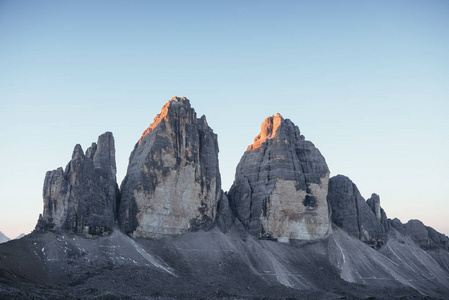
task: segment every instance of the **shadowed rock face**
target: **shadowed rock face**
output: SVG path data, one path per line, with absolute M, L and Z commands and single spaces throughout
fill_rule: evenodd
M 341 228 L 352 236 L 357 238 L 376 249 L 386 243 L 388 224 L 385 212 L 380 206 L 380 200 L 378 195 L 374 194 L 366 203 L 356 186 L 349 178 L 342 175 L 333 176 L 329 181 L 329 190 L 327 198 L 332 211 L 332 220 L 337 226 Z
M 373 193 L 370 198 L 366 200 L 366 202 L 371 209 L 374 214 L 375 214 L 377 221 L 381 223 L 384 228 L 388 231 L 389 229 L 389 223 L 385 212 L 381 206 L 380 205 L 380 198 L 378 194 Z
M 65 171 L 61 168 L 47 172 L 44 183 L 43 194 L 44 209 L 36 227 L 38 231 L 49 229 L 64 229 L 88 235 L 100 235 L 111 232 L 114 225 L 116 203 L 118 196 L 118 189 L 116 181 L 116 171 L 114 139 L 112 133 L 107 132 L 98 137 L 98 142 L 93 144 L 84 154 L 80 145 L 75 146 L 71 160 L 66 167 Z
M 222 195 L 218 161 L 218 148 L 217 137 L 207 123 L 205 116 L 198 118 L 188 99 L 174 97 L 162 108 L 162 112 L 156 116 L 153 123 L 145 131 L 131 154 L 127 174 L 121 186 L 121 202 L 119 212 L 119 222 L 123 231 L 136 237 L 156 237 L 166 234 L 178 234 L 202 228 L 212 227 L 216 217 L 217 205 Z
M 278 114 L 267 118 L 262 124 L 261 132 L 243 155 L 237 168 L 235 180 L 228 194 L 230 205 L 236 216 L 252 235 L 262 238 L 276 238 L 282 241 L 293 239 L 313 240 L 326 236 L 331 230 L 328 205 L 326 200 L 328 185 L 329 171 L 324 158 L 319 151 L 310 141 L 306 141 L 297 127 L 289 119 L 285 119 Z
M 442 249 L 449 250 L 449 238 L 445 235 L 438 232 L 434 229 L 432 227 L 426 226 L 419 220 L 409 220 L 406 224 L 402 224 L 402 223 L 399 219 L 396 218 L 390 221 L 391 226 L 403 235 L 408 236 L 420 247 L 425 250 L 429 250 Z

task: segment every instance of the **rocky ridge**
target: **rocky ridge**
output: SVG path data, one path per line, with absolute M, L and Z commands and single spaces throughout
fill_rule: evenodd
M 5 235 L 1 232 L 0 233 L 0 243 L 4 243 L 9 241 L 10 239 Z
M 380 208 L 380 197 L 374 194 L 366 202 L 361 195 L 357 187 L 348 177 L 342 175 L 338 175 L 330 178 L 329 183 L 329 190 L 327 198 L 332 211 L 332 222 L 352 236 L 362 241 L 376 249 L 385 244 L 388 238 L 388 224 L 385 212 Z
M 116 180 L 116 170 L 114 138 L 111 132 L 107 132 L 99 136 L 98 143 L 94 143 L 87 149 L 85 155 L 80 144 L 75 146 L 71 160 L 64 170 L 60 168 L 47 172 L 44 183 L 43 194 L 44 209 L 36 227 L 36 231 L 54 230 L 61 229 L 87 235 L 100 235 L 112 232 L 115 222 L 116 201 L 120 197 Z
M 365 201 L 361 195 L 356 185 L 347 177 L 343 175 L 338 175 L 330 178 L 329 185 L 328 201 L 332 211 L 332 222 L 350 235 L 362 241 L 374 249 L 379 249 L 387 243 L 390 235 L 398 234 L 404 237 L 408 237 L 417 245 L 424 250 L 436 250 L 440 249 L 449 250 L 449 237 L 436 231 L 433 227 L 425 226 L 420 220 L 409 220 L 405 225 L 398 218 L 388 219 L 385 212 L 380 205 L 380 198 L 378 194 L 373 193 L 369 199 Z
M 320 239 L 331 233 L 331 221 L 352 236 L 377 249 L 386 243 L 391 229 L 410 237 L 423 249 L 448 249 L 449 238 L 416 220 L 403 224 L 397 219 L 389 220 L 380 205 L 380 197 L 374 193 L 366 202 L 353 182 L 342 174 L 328 180 L 329 170 L 323 157 L 315 146 L 301 135 L 297 126 L 279 114 L 267 118 L 262 124 L 260 133 L 244 154 L 237 168 L 235 181 L 228 194 L 222 192 L 218 162 L 218 145 L 216 136 L 208 125 L 205 116 L 198 118 L 188 99 L 175 97 L 164 105 L 160 113 L 143 133 L 131 155 L 127 174 L 121 186 L 122 196 L 117 186 L 116 175 L 114 139 L 110 131 L 104 134 L 84 152 L 79 144 L 75 146 L 71 160 L 65 169 L 60 168 L 47 172 L 43 188 L 44 210 L 36 227 L 36 231 L 55 230 L 69 230 L 87 235 L 109 234 L 117 221 L 125 233 L 138 237 L 157 237 L 166 234 L 177 234 L 200 229 L 208 230 L 216 224 L 224 232 L 228 232 L 236 222 L 256 238 L 278 239 L 279 241 Z
M 438 299 L 449 297 L 449 238 L 414 219 L 403 225 L 398 219 L 389 220 L 380 204 L 380 197 L 374 193 L 366 202 L 354 183 L 342 174 L 330 178 L 327 164 L 317 148 L 300 134 L 298 127 L 278 114 L 267 118 L 262 124 L 260 133 L 244 154 L 237 168 L 235 182 L 228 193 L 223 193 L 218 165 L 218 140 L 204 117 L 198 118 L 188 99 L 173 97 L 162 109 L 153 122 L 142 134 L 130 156 L 128 171 L 119 191 L 116 182 L 115 152 L 113 134 L 105 133 L 84 153 L 80 145 L 76 145 L 71 160 L 65 170 L 61 168 L 47 173 L 44 184 L 44 210 L 33 233 L 19 240 L 11 241 L 0 246 L 0 298 L 20 297 L 61 299 L 74 296 L 86 298 L 225 298 L 311 298 L 318 299 L 369 298 L 374 294 L 377 299 L 434 297 Z M 121 227 L 113 229 L 117 221 Z
M 436 231 L 436 230 L 431 227 L 425 225 L 419 220 L 410 220 L 404 225 L 399 219 L 395 218 L 395 219 L 389 221 L 390 226 L 405 236 L 410 236 L 413 241 L 424 250 L 433 250 L 440 249 L 449 250 L 449 237 Z
M 262 238 L 273 238 L 283 242 L 292 239 L 312 240 L 322 238 L 331 233 L 331 222 L 329 216 L 329 207 L 326 199 L 328 186 L 329 170 L 324 158 L 319 151 L 311 142 L 306 140 L 294 123 L 279 114 L 266 118 L 262 124 L 260 133 L 244 154 L 237 167 L 235 180 L 228 194 L 230 205 L 235 215 L 252 235 Z

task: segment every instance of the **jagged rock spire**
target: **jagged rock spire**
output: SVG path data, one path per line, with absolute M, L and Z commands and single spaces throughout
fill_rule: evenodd
M 71 160 L 66 167 L 65 171 L 61 168 L 47 172 L 44 183 L 43 194 L 44 209 L 36 227 L 38 231 L 46 230 L 63 229 L 87 235 L 100 235 L 111 232 L 115 221 L 116 202 L 118 197 L 118 187 L 116 181 L 116 171 L 114 138 L 111 132 L 107 132 L 99 136 L 97 143 L 93 143 L 84 155 L 81 145 L 77 144 L 74 149 Z
M 354 237 L 377 249 L 386 243 L 388 236 L 388 222 L 384 211 L 380 206 L 380 197 L 374 193 L 371 198 L 366 201 L 361 195 L 357 187 L 348 177 L 341 175 L 333 176 L 329 181 L 329 185 L 328 200 L 332 210 L 332 221 L 338 226 Z
M 119 219 L 122 230 L 137 237 L 149 237 L 167 234 L 178 234 L 188 231 L 212 226 L 216 217 L 217 205 L 222 195 L 218 161 L 218 148 L 217 137 L 207 123 L 205 116 L 197 119 L 195 110 L 191 107 L 190 102 L 187 98 L 174 97 L 163 106 L 161 113 L 156 116 L 153 123 L 145 130 L 131 154 L 127 174 L 121 186 L 121 199 Z

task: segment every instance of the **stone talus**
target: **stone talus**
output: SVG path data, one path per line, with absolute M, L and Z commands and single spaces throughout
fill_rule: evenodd
M 331 223 L 329 217 L 329 210 L 326 198 L 328 186 L 329 171 L 324 158 L 316 147 L 310 142 L 305 140 L 298 128 L 288 119 L 284 119 L 281 115 L 277 114 L 266 119 L 261 126 L 261 132 L 243 155 L 237 167 L 235 180 L 228 194 L 230 205 L 237 217 L 251 234 L 261 238 L 273 238 L 285 241 L 291 239 L 301 239 L 310 240 L 322 238 L 331 232 Z
M 127 173 L 121 187 L 121 201 L 119 211 L 119 222 L 123 231 L 136 237 L 155 237 L 167 234 L 178 234 L 203 228 L 210 228 L 215 220 L 218 201 L 222 198 L 221 182 L 218 163 L 218 148 L 217 137 L 208 125 L 205 117 L 198 118 L 188 99 L 175 97 L 165 105 L 149 127 L 142 135 L 131 154 Z
M 44 183 L 43 194 L 44 209 L 36 227 L 37 231 L 46 230 L 63 229 L 88 235 L 100 235 L 112 232 L 115 220 L 116 203 L 118 196 L 118 187 L 116 181 L 115 147 L 112 133 L 107 132 L 98 137 L 98 143 L 93 143 L 91 147 L 87 149 L 85 155 L 80 145 L 75 146 L 71 160 L 66 167 L 65 171 L 61 168 L 47 172 Z

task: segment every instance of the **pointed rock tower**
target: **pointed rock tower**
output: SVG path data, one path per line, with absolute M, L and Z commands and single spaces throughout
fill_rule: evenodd
M 36 230 L 41 231 L 59 229 L 69 230 L 73 232 L 88 235 L 102 235 L 112 232 L 115 220 L 116 203 L 118 196 L 118 187 L 116 181 L 116 168 L 114 139 L 111 132 L 107 132 L 99 136 L 97 143 L 92 143 L 91 147 L 87 149 L 85 155 L 80 145 L 75 146 L 71 160 L 66 167 L 65 171 L 61 168 L 46 173 L 43 191 L 43 198 L 44 206 L 43 213 L 39 218 Z
M 218 161 L 218 148 L 217 137 L 207 123 L 205 116 L 198 118 L 188 99 L 175 97 L 163 106 L 161 113 L 156 116 L 153 123 L 144 132 L 131 154 L 127 173 L 121 185 L 121 201 L 119 211 L 119 223 L 124 232 L 135 237 L 156 237 L 167 234 L 180 234 L 185 232 L 213 226 L 216 217 L 217 205 L 222 195 Z
M 332 213 L 332 221 L 339 227 L 355 238 L 359 239 L 376 250 L 386 243 L 388 237 L 387 234 L 388 224 L 385 212 L 380 206 L 380 197 L 374 193 L 371 198 L 366 201 L 361 195 L 357 187 L 348 177 L 341 175 L 337 175 L 329 179 L 328 201 L 331 207 Z
M 228 194 L 230 205 L 236 216 L 244 225 L 251 234 L 261 238 L 275 238 L 282 242 L 291 239 L 313 240 L 325 237 L 331 232 L 331 224 L 328 205 L 326 198 L 328 189 L 329 171 L 324 158 L 316 147 L 309 141 L 305 141 L 298 128 L 289 119 L 285 119 L 278 114 L 265 119 L 261 126 L 261 133 L 255 138 L 254 143 L 247 148 L 237 167 L 235 181 Z

